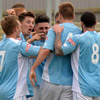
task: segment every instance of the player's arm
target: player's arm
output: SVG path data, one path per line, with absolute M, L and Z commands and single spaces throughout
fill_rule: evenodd
M 14 9 L 9 9 L 5 11 L 8 13 L 6 14 L 11 15 L 16 15 L 16 13 Z
M 22 43 L 21 41 L 20 48 L 20 53 L 24 56 L 31 57 L 29 56 L 36 57 L 37 57 L 37 54 L 38 56 L 40 49 L 41 51 L 41 47 L 39 46 L 35 46 L 23 41 Z
M 35 70 L 46 58 L 49 54 L 50 52 L 50 50 L 48 49 L 42 49 L 39 53 L 39 55 L 38 55 L 34 64 L 31 69 L 29 79 L 30 77 L 30 80 L 33 86 L 34 86 L 33 77 L 36 82 L 37 80 L 36 79 Z
M 45 60 L 48 55 L 49 55 L 50 51 L 49 49 L 41 49 L 38 56 L 37 57 L 35 62 L 33 66 L 32 67 L 33 71 L 34 70 Z
M 50 29 L 47 35 L 43 48 L 40 52 L 34 64 L 31 69 L 30 76 L 30 80 L 33 86 L 34 84 L 34 83 L 32 79 L 34 78 L 35 82 L 36 80 L 35 70 L 41 63 L 42 62 L 43 62 L 49 54 L 51 52 L 49 51 L 54 51 L 54 47 L 55 35 L 54 31 L 51 29 Z
M 75 51 L 77 48 L 79 44 L 79 35 L 74 35 L 76 36 L 73 36 L 67 40 L 65 42 L 61 47 L 62 51 L 64 55 L 67 55 Z
M 37 33 L 33 36 L 31 37 L 33 38 L 28 39 L 27 42 L 30 43 L 31 43 L 35 41 L 41 40 L 41 36 L 45 33 Z
M 63 55 L 62 49 L 61 48 L 62 44 L 61 39 L 61 32 L 62 32 L 64 27 L 59 25 L 60 24 L 57 24 L 53 26 L 53 29 L 56 35 L 55 44 L 55 54 L 58 55 Z

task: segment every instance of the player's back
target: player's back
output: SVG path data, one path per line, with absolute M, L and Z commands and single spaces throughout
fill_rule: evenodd
M 47 35 L 47 39 L 45 43 L 43 48 L 49 49 L 53 51 L 53 53 L 52 51 L 47 59 L 44 69 L 43 75 L 43 79 L 50 82 L 54 84 L 67 85 L 71 85 L 72 83 L 72 77 L 73 75 L 71 67 L 71 54 L 70 54 L 66 56 L 56 56 L 55 53 L 54 48 L 55 50 L 54 46 L 55 48 L 55 34 L 53 30 L 51 29 L 50 29 Z M 61 38 L 62 44 L 66 41 L 66 37 L 67 39 L 70 38 L 72 35 L 81 34 L 81 30 L 78 27 L 71 23 L 63 23 L 62 25 L 61 23 L 61 27 L 63 24 L 64 28 L 64 29 L 62 33 L 61 34 Z
M 0 99 L 5 100 L 10 100 L 11 97 L 13 97 L 14 93 L 11 93 L 15 91 L 18 77 L 17 74 L 18 76 L 18 63 L 16 63 L 18 59 L 19 47 L 17 44 L 11 41 L 9 40 L 11 39 L 5 39 L 1 41 L 0 44 L 0 63 L 1 61 L 0 65 L 1 69 L 0 67 Z
M 24 50 L 27 46 L 23 46 L 21 45 L 22 44 L 28 45 L 27 44 L 26 42 L 23 43 L 21 42 L 23 41 L 16 40 L 12 38 L 6 38 L 0 42 L 0 99 L 3 100 L 13 100 L 13 98 L 17 98 L 21 96 L 30 95 L 28 96 L 33 95 L 33 91 L 30 91 L 29 85 L 31 87 L 32 87 L 30 83 L 30 81 L 28 81 L 29 77 L 27 80 L 28 74 L 28 66 L 29 66 L 27 54 L 26 53 L 24 57 L 22 52 L 22 48 L 24 52 L 26 51 Z M 32 54 L 34 53 L 30 54 L 30 55 L 34 55 Z M 32 94 L 29 93 L 31 92 Z M 23 47 L 25 48 L 23 49 Z
M 77 55 L 75 59 L 73 61 L 72 68 L 73 66 L 74 75 L 73 84 L 74 82 L 73 87 L 73 91 L 81 92 L 83 95 L 95 97 L 95 96 L 100 97 L 100 56 L 99 58 L 100 54 L 100 34 L 96 33 L 98 32 L 92 31 L 88 31 L 86 32 L 79 37 L 79 44 L 76 52 L 73 53 L 73 57 L 75 55 Z

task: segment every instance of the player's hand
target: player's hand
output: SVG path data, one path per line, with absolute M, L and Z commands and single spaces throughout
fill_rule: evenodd
M 34 78 L 35 82 L 37 81 L 36 78 L 36 74 L 34 70 L 32 69 L 31 69 L 29 77 L 32 85 L 34 86 L 35 84 L 33 80 Z
M 56 24 L 52 27 L 56 35 L 57 34 L 61 34 L 62 30 L 63 32 L 64 26 L 61 26 L 58 24 Z
M 5 11 L 8 13 L 6 14 L 11 15 L 16 15 L 16 13 L 14 9 L 9 9 Z
M 29 33 L 33 36 L 38 33 L 34 32 L 36 31 Z
M 34 41 L 42 40 L 41 39 L 41 37 L 45 34 L 43 33 L 38 33 L 36 34 L 32 37 Z
M 42 32 L 41 34 L 37 33 L 39 34 L 36 34 L 33 36 L 36 42 L 37 41 L 41 39 Z

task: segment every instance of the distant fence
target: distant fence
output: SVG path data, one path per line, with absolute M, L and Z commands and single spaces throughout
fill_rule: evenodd
M 84 11 L 79 12 L 79 11 L 75 13 L 75 21 L 80 21 L 80 17 Z M 96 16 L 97 21 L 100 22 L 100 11 L 93 11 Z M 91 11 L 89 10 L 84 10 L 87 11 Z

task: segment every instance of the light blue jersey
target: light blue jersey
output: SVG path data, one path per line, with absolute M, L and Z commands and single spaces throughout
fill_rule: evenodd
M 22 41 L 26 41 L 24 37 L 22 32 L 20 32 L 20 37 Z
M 20 34 L 20 38 L 19 36 L 18 40 L 26 41 L 21 31 Z M 4 34 L 2 39 L 5 39 L 6 37 L 6 35 Z
M 34 46 L 31 45 L 26 42 L 21 42 L 23 41 L 16 40 L 12 38 L 6 38 L 0 42 L 0 100 L 12 100 L 21 96 L 30 95 L 34 95 L 29 93 L 31 92 L 29 86 L 30 85 L 32 87 L 30 82 L 27 77 L 28 75 L 29 77 L 29 70 L 28 72 L 29 62 L 28 57 L 31 56 L 37 56 L 39 51 L 40 47 Z
M 42 79 L 43 70 L 46 60 L 46 58 L 36 69 L 35 71 L 36 73 L 37 82 L 35 82 L 35 85 L 39 85 L 40 86 Z M 43 46 L 45 41 L 46 40 L 42 41 L 44 40 L 37 40 L 39 41 L 35 41 L 31 43 L 32 45 L 39 46 Z M 34 57 L 33 61 L 31 58 L 30 62 L 30 66 L 31 68 L 36 59 Z M 32 38 L 32 35 L 28 36 L 31 38 Z
M 36 68 L 35 72 L 36 70 L 36 76 L 37 80 L 36 85 L 40 85 L 42 80 L 43 69 L 46 61 L 46 59 Z M 38 41 L 34 41 L 34 45 L 39 46 L 43 46 L 45 41 L 40 40 Z M 35 61 L 37 59 L 34 59 L 34 63 Z
M 47 36 L 46 41 L 43 48 L 46 49 L 52 50 L 51 51 L 51 52 L 47 59 L 44 69 L 43 74 L 43 80 L 50 82 L 54 84 L 65 85 L 72 85 L 72 79 L 73 75 L 71 67 L 71 56 L 70 54 L 66 56 L 57 56 L 54 54 L 55 52 L 54 48 L 55 44 L 55 34 L 53 30 L 52 31 L 52 27 L 48 32 Z M 66 39 L 66 37 L 68 38 L 72 36 L 73 35 L 82 33 L 81 32 L 81 30 L 73 24 L 71 23 L 64 23 L 59 25 L 63 26 L 62 25 L 64 26 L 64 29 L 61 35 L 61 39 L 62 43 L 64 43 Z
M 63 54 L 66 55 L 74 51 L 72 58 L 72 67 L 74 75 L 73 78 L 73 89 L 72 87 L 73 91 L 75 91 L 81 93 L 86 96 L 96 97 L 100 97 L 100 56 L 99 58 L 100 54 L 100 34 L 95 31 L 88 31 L 82 34 L 83 35 L 78 35 L 74 36 L 64 43 L 62 47 Z

